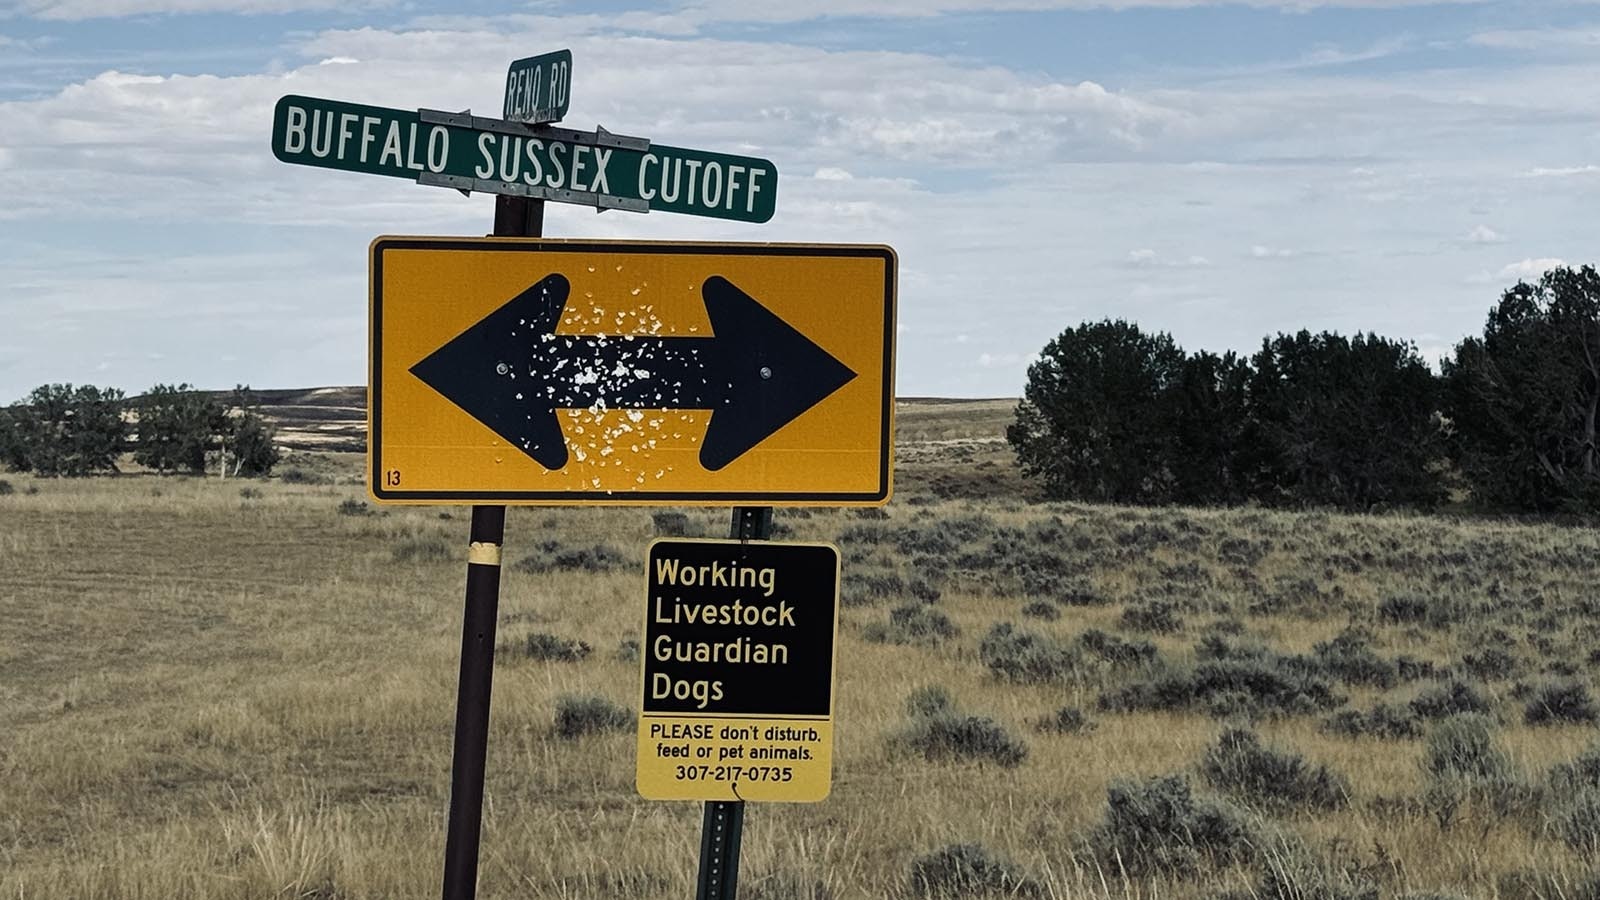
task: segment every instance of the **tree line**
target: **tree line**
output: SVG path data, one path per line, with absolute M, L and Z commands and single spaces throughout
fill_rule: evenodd
M 78 477 L 118 471 L 118 459 L 131 449 L 134 462 L 158 472 L 202 474 L 212 469 L 230 476 L 266 476 L 279 460 L 274 428 L 259 414 L 258 405 L 247 386 L 238 386 L 226 400 L 187 384 L 157 384 L 143 395 L 128 399 L 121 390 L 90 385 L 48 384 L 35 388 L 26 398 L 0 410 L 0 462 L 14 470 L 48 476 Z
M 1038 478 L 1051 498 L 1142 504 L 1261 504 L 1275 506 L 1329 506 L 1355 510 L 1400 506 L 1428 509 L 1455 498 L 1487 511 L 1600 513 L 1600 276 L 1592 266 L 1552 268 L 1535 284 L 1519 282 L 1490 311 L 1482 334 L 1462 340 L 1435 373 L 1412 344 L 1374 335 L 1300 332 L 1266 338 L 1254 354 L 1185 353 L 1167 333 L 1147 333 L 1127 321 L 1087 322 L 1059 334 L 1029 368 L 1026 391 L 1006 434 L 1025 473 Z

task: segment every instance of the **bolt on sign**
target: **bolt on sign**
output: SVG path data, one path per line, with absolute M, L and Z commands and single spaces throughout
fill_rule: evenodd
M 369 484 L 375 500 L 410 503 L 881 505 L 891 491 L 895 257 L 885 246 L 679 243 L 401 237 L 380 237 L 371 246 L 371 346 L 369 384 Z
M 837 547 L 828 544 L 661 539 L 650 544 L 647 562 L 647 599 L 642 650 L 642 701 L 637 738 L 636 785 L 647 799 L 817 802 L 830 790 L 833 737 L 833 675 L 838 619 L 840 556 Z

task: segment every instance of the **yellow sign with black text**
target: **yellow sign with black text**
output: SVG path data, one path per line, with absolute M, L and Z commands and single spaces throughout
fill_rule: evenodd
M 370 259 L 369 486 L 379 502 L 441 503 L 788 505 L 882 505 L 891 492 L 896 256 L 886 246 L 575 241 L 508 238 L 380 237 L 372 243 Z
M 815 802 L 826 798 L 831 786 L 833 735 L 833 675 L 837 638 L 840 556 L 834 545 L 754 541 L 662 539 L 651 543 L 647 559 L 647 603 L 641 654 L 642 696 L 637 738 L 636 786 L 647 799 Z

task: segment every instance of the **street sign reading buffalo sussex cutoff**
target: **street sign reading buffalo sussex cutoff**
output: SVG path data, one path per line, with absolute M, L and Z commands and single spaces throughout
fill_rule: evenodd
M 407 111 L 292 95 L 281 98 L 275 108 L 271 149 L 282 162 L 410 179 L 423 184 L 643 212 L 663 211 L 757 223 L 770 220 L 776 207 L 777 169 L 769 160 L 652 144 L 648 139 L 611 134 L 601 129 L 591 132 L 427 110 Z
M 505 120 L 526 123 L 540 123 L 560 121 L 567 113 L 570 103 L 570 76 L 572 57 L 570 49 L 517 60 L 511 63 L 508 72 L 502 114 Z
M 797 504 L 880 505 L 890 497 L 896 259 L 890 247 L 870 245 L 727 244 L 383 237 L 372 243 L 369 478 L 375 500 L 396 502 Z

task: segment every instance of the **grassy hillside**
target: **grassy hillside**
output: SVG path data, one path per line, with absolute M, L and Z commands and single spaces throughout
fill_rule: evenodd
M 779 510 L 781 537 L 838 542 L 845 554 L 834 793 L 816 806 L 755 805 L 746 819 L 742 898 L 970 896 L 1388 898 L 1582 898 L 1599 896 L 1600 738 L 1593 680 L 1600 663 L 1600 536 L 1591 530 L 1446 518 L 1113 508 L 1031 502 L 999 435 L 1012 401 L 900 404 L 897 498 L 885 511 Z M 359 454 L 298 453 L 270 483 L 149 477 L 47 482 L 9 474 L 0 508 L 0 898 L 393 898 L 437 895 L 448 784 L 466 527 L 464 509 L 367 507 Z M 631 731 L 563 737 L 553 723 L 563 696 L 597 696 L 634 709 L 644 546 L 661 526 L 720 537 L 727 512 L 689 509 L 685 523 L 641 509 L 518 509 L 509 514 L 480 897 L 682 897 L 692 892 L 699 806 L 641 801 L 634 793 Z

